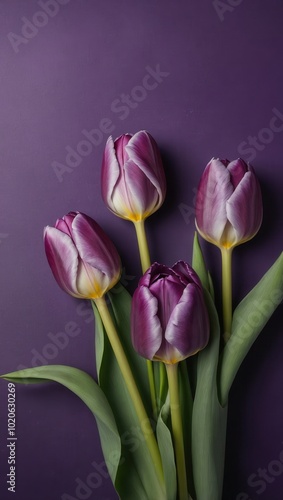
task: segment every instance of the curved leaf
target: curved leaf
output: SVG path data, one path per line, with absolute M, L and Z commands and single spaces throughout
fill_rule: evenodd
M 16 383 L 26 383 L 33 384 L 51 381 L 59 383 L 66 387 L 79 397 L 87 406 L 93 414 L 96 420 L 101 439 L 102 451 L 109 468 L 109 473 L 114 484 L 116 477 L 121 455 L 121 441 L 116 424 L 114 416 L 107 400 L 104 394 L 92 377 L 85 372 L 76 368 L 62 365 L 51 365 L 49 366 L 42 366 L 21 370 L 3 375 L 0 377 Z
M 177 497 L 177 490 L 176 469 L 174 453 L 174 450 L 171 433 L 167 423 L 170 415 L 169 396 L 162 408 L 158 418 L 156 430 L 158 443 L 161 455 L 166 487 L 167 500 L 175 500 Z
M 241 364 L 252 345 L 283 298 L 283 252 L 272 266 L 258 283 L 239 304 L 234 311 L 232 325 L 232 334 L 223 351 L 221 363 L 220 380 L 220 400 L 222 405 L 226 405 L 230 388 Z
M 226 430 L 227 408 L 222 408 L 218 400 L 217 381 L 217 372 L 219 353 L 219 347 L 220 335 L 218 318 L 216 310 L 208 291 L 205 294 L 209 312 L 211 329 L 210 338 L 207 347 L 198 353 L 197 381 L 192 418 L 192 452 L 194 480 L 197 500 L 219 500 L 222 496 L 222 488 L 224 468 Z
M 210 285 L 209 278 L 204 259 L 202 251 L 199 243 L 198 236 L 197 232 L 195 232 L 193 243 L 193 244 L 192 267 L 198 275 L 201 281 L 203 287 L 207 289 L 208 290 L 210 289 Z

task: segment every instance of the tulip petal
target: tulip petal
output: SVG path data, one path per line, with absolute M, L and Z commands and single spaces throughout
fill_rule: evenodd
M 72 238 L 72 223 L 74 219 L 78 212 L 69 212 L 69 213 L 62 218 L 61 218 L 56 221 L 55 228 L 56 228 L 67 234 Z
M 158 315 L 161 326 L 164 332 L 172 312 L 178 303 L 183 292 L 184 287 L 177 276 L 166 276 L 156 280 L 150 287 L 150 291 L 158 301 Z
M 79 254 L 82 260 L 105 275 L 111 284 L 113 285 L 113 281 L 117 282 L 120 276 L 120 259 L 117 250 L 112 242 L 97 223 L 92 219 L 84 214 L 80 213 L 75 218 L 72 225 L 72 235 Z
M 138 220 L 144 218 L 154 212 L 159 202 L 159 195 L 157 190 L 149 179 L 139 167 L 132 161 L 128 161 L 125 165 L 125 169 L 124 173 L 125 177 L 124 181 L 127 194 L 127 198 L 132 211 L 132 215 Z
M 162 328 L 159 319 L 157 315 L 158 311 L 158 300 L 153 296 L 148 288 L 144 286 L 140 286 L 135 292 L 133 298 L 131 314 L 131 330 L 132 342 L 135 349 L 140 355 L 148 359 L 152 359 L 162 343 Z
M 120 177 L 121 173 L 119 164 L 117 160 L 115 151 L 114 142 L 111 136 L 107 140 L 106 146 L 104 152 L 102 165 L 101 176 L 101 190 L 103 199 L 105 203 L 111 210 L 115 212 L 112 200 L 113 191 Z
M 235 244 L 244 242 L 253 237 L 259 229 L 262 221 L 262 201 L 259 183 L 254 173 L 251 170 L 246 173 L 227 203 L 227 216 L 229 221 L 234 228 L 236 236 L 236 240 Z
M 198 189 L 196 201 L 196 224 L 199 231 L 205 239 L 215 242 L 219 242 L 227 222 L 226 203 L 232 194 L 233 192 L 233 186 L 230 180 L 230 174 L 225 165 L 225 163 L 218 159 L 212 159 L 204 171 Z
M 76 280 L 78 265 L 78 253 L 75 246 L 70 237 L 59 229 L 47 226 L 44 232 L 44 240 L 46 255 L 53 274 L 57 282 L 62 289 L 73 296 L 80 297 L 76 284 Z
M 172 268 L 176 273 L 179 277 L 181 281 L 185 286 L 193 281 L 196 284 L 201 288 L 202 288 L 201 282 L 198 276 L 191 266 L 187 263 L 183 261 L 179 261 L 173 265 Z
M 166 181 L 160 152 L 156 143 L 152 136 L 147 131 L 140 131 L 133 136 L 126 147 L 128 154 L 131 159 L 141 170 L 153 185 L 157 191 L 158 195 L 158 201 L 155 207 L 155 211 L 160 207 L 164 200 L 166 189 Z
M 114 146 L 117 160 L 121 168 L 121 169 L 128 160 L 129 158 L 126 147 L 132 136 L 132 134 L 124 134 L 114 140 Z
M 185 357 L 187 357 L 197 352 L 206 346 L 209 338 L 209 327 L 208 318 L 201 289 L 193 284 L 189 284 L 185 289 L 179 302 L 173 311 L 167 326 L 165 333 L 165 338 L 167 342 L 173 346 Z
M 94 299 L 103 296 L 109 287 L 110 284 L 109 277 L 93 267 L 82 261 L 80 261 L 79 266 L 77 277 L 77 288 L 80 293 L 84 296 Z
M 244 176 L 247 171 L 247 166 L 245 162 L 241 159 L 239 158 L 229 163 L 228 167 L 227 165 L 227 170 L 229 171 L 232 185 L 233 185 L 234 190 L 240 182 Z

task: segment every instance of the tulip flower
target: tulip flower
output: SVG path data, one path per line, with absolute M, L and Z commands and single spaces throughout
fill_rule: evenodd
M 241 158 L 230 162 L 228 160 L 212 159 L 208 164 L 202 176 L 198 189 L 196 200 L 196 227 L 203 238 L 219 247 L 221 251 L 222 261 L 222 291 L 223 313 L 224 339 L 227 342 L 231 334 L 232 316 L 232 251 L 234 247 L 251 239 L 258 231 L 261 225 L 263 212 L 260 186 L 252 167 L 246 164 Z
M 206 346 L 209 338 L 209 322 L 201 285 L 198 277 L 191 267 L 185 262 L 179 261 L 172 268 L 156 263 L 151 266 L 141 279 L 133 297 L 131 316 L 132 340 L 135 349 L 142 356 L 150 360 L 162 361 L 167 364 L 174 364 L 194 354 Z
M 230 162 L 228 160 L 212 159 L 208 164 L 202 176 L 198 189 L 196 200 L 196 225 L 199 232 L 204 239 L 222 248 L 232 248 L 253 238 L 260 228 L 262 220 L 262 202 L 260 186 L 252 167 L 246 164 L 241 158 Z
M 114 245 L 98 224 L 92 219 L 86 215 L 78 212 L 71 212 L 62 218 L 57 220 L 55 227 L 51 227 L 47 226 L 44 231 L 44 240 L 46 255 L 53 274 L 59 286 L 65 291 L 74 297 L 86 299 L 96 299 L 101 297 L 111 288 L 116 284 L 120 277 L 121 271 L 120 257 Z
M 189 500 L 186 472 L 186 465 L 181 414 L 180 407 L 178 380 L 178 363 L 188 357 L 196 353 L 207 345 L 209 338 L 209 321 L 200 280 L 191 267 L 183 261 L 179 261 L 172 268 L 156 263 L 151 266 L 141 279 L 133 297 L 131 316 L 131 334 L 134 347 L 139 354 L 147 359 L 155 361 L 162 361 L 166 367 L 170 400 L 171 419 L 177 471 L 179 498 Z
M 156 211 L 163 203 L 166 190 L 166 181 L 159 149 L 153 137 L 147 131 L 141 131 L 134 134 L 123 134 L 114 141 L 110 136 L 106 144 L 103 160 L 101 182 L 103 199 L 110 210 L 119 217 L 133 222 L 136 232 L 143 274 L 149 268 L 151 263 L 147 239 L 144 225 L 145 219 Z M 156 404 L 155 384 L 152 364 L 147 360 L 147 366 L 153 412 L 156 416 Z
M 157 144 L 151 135 L 145 131 L 140 131 L 133 135 L 129 134 L 122 135 L 115 140 L 110 137 L 107 141 L 103 159 L 102 170 L 102 196 L 106 204 L 111 211 L 118 216 L 134 222 L 146 219 L 150 215 L 156 211 L 162 204 L 164 200 L 166 189 L 166 184 L 161 157 Z

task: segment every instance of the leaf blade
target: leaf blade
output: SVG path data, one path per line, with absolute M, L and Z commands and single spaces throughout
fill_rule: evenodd
M 50 365 L 46 366 L 42 366 L 21 370 L 0 376 L 4 379 L 19 383 L 29 383 L 34 384 L 46 382 L 57 382 L 69 389 L 83 401 L 93 414 L 96 420 L 101 440 L 103 454 L 108 465 L 110 465 L 109 472 L 111 478 L 114 484 L 115 482 L 121 455 L 121 440 L 118 431 L 113 413 L 107 400 L 104 394 L 92 377 L 85 372 L 76 368 L 62 365 Z
M 220 398 L 221 404 L 225 405 L 228 399 L 228 394 L 234 379 L 241 364 L 252 345 L 283 298 L 283 253 L 282 253 L 253 289 L 249 292 L 236 308 L 233 315 L 232 328 L 232 334 L 225 347 L 222 354 L 220 377 Z M 257 319 L 255 322 L 255 314 Z

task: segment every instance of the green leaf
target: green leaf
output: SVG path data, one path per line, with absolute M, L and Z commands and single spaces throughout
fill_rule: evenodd
M 158 418 L 156 430 L 158 443 L 161 455 L 163 468 L 164 472 L 167 496 L 166 497 L 167 500 L 175 500 L 177 497 L 177 490 L 176 469 L 174 453 L 174 450 L 171 433 L 168 423 L 170 419 L 170 413 L 169 396 L 162 408 Z
M 92 412 L 96 420 L 100 436 L 103 453 L 106 462 L 110 465 L 109 469 L 109 473 L 113 482 L 115 482 L 116 477 L 121 455 L 121 442 L 114 416 L 107 400 L 102 391 L 92 377 L 85 372 L 76 368 L 62 365 L 52 365 L 48 366 L 42 366 L 21 370 L 3 375 L 0 377 L 16 383 L 25 383 L 34 384 L 53 381 L 61 384 L 70 390 L 82 400 Z
M 192 416 L 193 405 L 192 388 L 191 390 L 192 382 L 192 370 L 188 373 L 188 367 L 187 363 L 191 362 L 193 358 L 187 358 L 189 359 L 179 362 L 178 377 L 181 410 L 183 426 L 183 434 L 187 474 L 188 488 L 192 498 L 194 495 L 194 485 L 193 481 L 192 458 L 192 454 L 191 450 L 192 446 L 191 438 Z M 196 368 L 197 364 L 195 362 L 193 368 Z M 197 360 L 197 356 L 194 356 L 195 360 Z
M 283 252 L 276 261 L 259 282 L 240 303 L 236 308 L 233 315 L 232 328 L 232 334 L 223 351 L 221 363 L 220 380 L 220 401 L 224 406 L 227 401 L 230 388 L 241 364 L 252 345 L 283 298 Z
M 109 402 L 115 416 L 122 444 L 122 461 L 118 471 L 115 483 L 115 488 L 123 500 L 132 500 L 133 495 L 137 498 L 143 500 L 150 498 L 164 499 L 164 493 L 157 478 L 147 446 L 134 408 L 120 370 L 104 329 L 95 304 L 93 305 L 96 321 L 96 360 L 99 383 Z M 146 362 L 133 350 L 130 334 L 130 319 L 131 297 L 121 285 L 118 293 L 111 293 L 110 298 L 112 309 L 112 314 L 120 339 L 125 351 L 134 376 L 149 415 L 150 403 L 149 389 L 147 381 L 147 373 Z
M 226 431 L 227 407 L 223 408 L 220 404 L 218 399 L 217 382 L 217 369 L 218 365 L 220 333 L 218 317 L 214 304 L 208 292 L 205 292 L 206 300 L 210 318 L 210 339 L 207 347 L 198 353 L 197 380 L 196 391 L 194 400 L 192 420 L 192 451 L 194 479 L 197 500 L 219 500 L 222 496 Z
M 213 300 L 214 302 L 215 300 L 214 286 L 213 283 L 212 278 L 210 273 L 208 271 L 208 285 L 209 283 L 208 289 Z
M 199 243 L 198 236 L 197 232 L 195 232 L 193 246 L 192 267 L 198 275 L 201 281 L 203 287 L 208 290 L 210 289 L 208 274 L 205 263 L 202 251 Z

